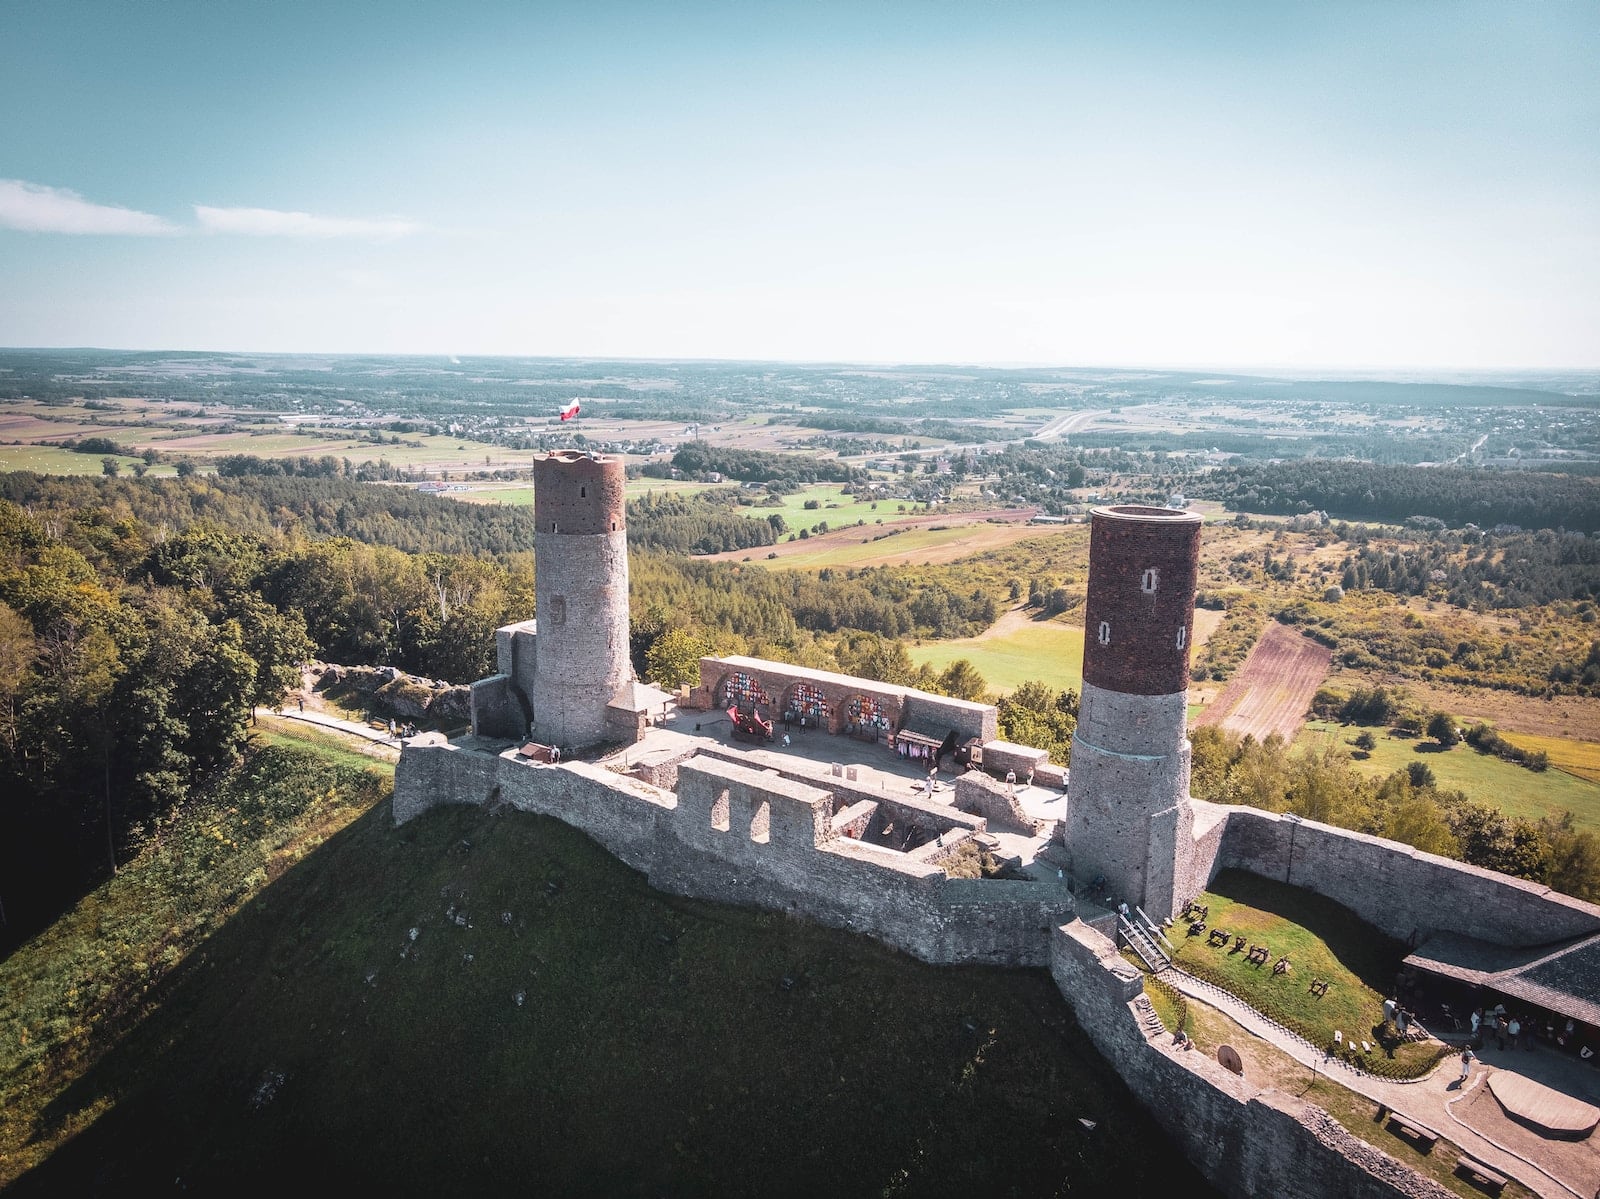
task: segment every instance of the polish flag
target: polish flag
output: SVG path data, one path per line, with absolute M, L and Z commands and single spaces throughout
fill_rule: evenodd
M 574 399 L 560 410 L 560 421 L 565 422 L 578 416 L 580 409 L 580 404 L 578 400 Z

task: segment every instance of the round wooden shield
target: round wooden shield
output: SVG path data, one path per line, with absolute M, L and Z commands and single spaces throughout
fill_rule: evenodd
M 1243 1063 L 1238 1053 L 1232 1046 L 1224 1044 L 1217 1049 L 1217 1058 L 1220 1064 L 1233 1073 L 1243 1076 Z

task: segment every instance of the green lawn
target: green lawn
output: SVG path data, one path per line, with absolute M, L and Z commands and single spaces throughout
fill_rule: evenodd
M 927 643 L 907 648 L 913 661 L 942 670 L 959 658 L 968 658 L 984 678 L 992 692 L 1003 695 L 1029 679 L 1043 680 L 1054 688 L 1082 690 L 1083 629 L 1051 621 L 1033 622 L 1008 634 Z
M 1296 740 L 1297 746 L 1321 738 L 1335 738 L 1351 750 L 1357 770 L 1378 778 L 1408 767 L 1411 762 L 1424 762 L 1433 772 L 1441 788 L 1461 790 L 1475 800 L 1495 805 L 1512 815 L 1536 819 L 1565 810 L 1572 810 L 1579 826 L 1600 833 L 1600 785 L 1556 769 L 1536 772 L 1461 744 L 1446 751 L 1426 738 L 1405 738 L 1380 729 L 1373 729 L 1378 744 L 1368 757 L 1361 759 L 1351 743 L 1364 729 L 1327 722 L 1309 721 Z
M 320 729 L 301 722 L 262 714 L 251 731 L 252 738 L 265 745 L 283 745 L 313 750 L 323 758 L 338 765 L 377 772 L 392 781 L 394 772 L 394 761 L 364 752 L 364 746 L 372 744 L 329 730 Z
M 1404 945 L 1383 935 L 1340 905 L 1315 894 L 1240 871 L 1226 869 L 1197 901 L 1209 908 L 1207 932 L 1189 937 L 1182 922 L 1175 923 L 1170 934 L 1177 949 L 1177 966 L 1224 989 L 1319 1046 L 1333 1046 L 1334 1031 L 1342 1032 L 1345 1042 L 1367 1040 L 1375 1045 L 1372 1054 L 1351 1057 L 1370 1071 L 1392 1077 L 1417 1077 L 1438 1061 L 1439 1046 L 1400 1041 L 1382 1028 L 1382 989 L 1391 986 L 1405 952 Z M 1209 944 L 1212 929 L 1246 936 L 1246 948 L 1235 952 L 1231 938 L 1226 947 Z M 1260 944 L 1271 950 L 1267 965 L 1253 965 L 1247 959 L 1249 946 Z M 1330 980 L 1326 994 L 1318 997 L 1309 991 L 1312 979 Z M 1271 966 L 1282 956 L 1289 957 L 1290 969 L 1274 976 Z

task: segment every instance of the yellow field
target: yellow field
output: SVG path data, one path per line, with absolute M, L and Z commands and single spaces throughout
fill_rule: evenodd
M 1506 733 L 1501 731 L 1506 740 L 1522 749 L 1545 752 L 1548 756 L 1551 767 L 1585 780 L 1600 783 L 1600 743 L 1522 733 Z

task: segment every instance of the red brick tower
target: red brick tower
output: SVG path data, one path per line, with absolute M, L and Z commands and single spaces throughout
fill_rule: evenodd
M 1199 514 L 1158 507 L 1114 506 L 1093 509 L 1085 625 L 1084 684 L 1069 774 L 1067 836 L 1075 875 L 1083 882 L 1103 874 L 1114 898 L 1141 906 L 1156 921 L 1177 913 L 1181 855 L 1191 840 L 1192 816 L 1189 805 L 1190 746 L 1186 738 L 1187 692 L 1201 521 Z

